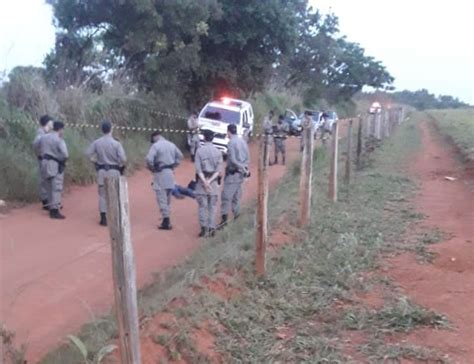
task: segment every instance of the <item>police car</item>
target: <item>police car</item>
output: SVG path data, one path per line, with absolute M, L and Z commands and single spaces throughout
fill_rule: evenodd
M 380 114 L 382 110 L 382 105 L 378 102 L 373 102 L 369 108 L 369 114 Z
M 234 99 L 225 97 L 221 99 L 212 101 L 206 104 L 199 114 L 198 118 L 199 128 L 201 132 L 204 130 L 210 130 L 214 132 L 213 144 L 225 155 L 227 154 L 227 147 L 229 140 L 227 137 L 227 126 L 234 123 L 237 127 L 237 135 L 248 140 L 252 137 L 254 122 L 254 112 L 250 103 L 242 100 Z M 201 144 L 203 144 L 204 136 L 200 133 Z

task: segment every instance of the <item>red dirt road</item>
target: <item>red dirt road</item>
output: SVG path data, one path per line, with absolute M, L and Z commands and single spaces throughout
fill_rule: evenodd
M 98 221 L 96 185 L 85 187 L 74 187 L 63 198 L 65 221 L 53 221 L 35 205 L 14 210 L 0 218 L 1 245 L 0 310 L 0 320 L 6 323 L 7 328 L 17 333 L 17 344 L 28 343 L 28 360 L 34 362 L 62 341 L 66 335 L 78 331 L 81 325 L 106 312 L 111 307 L 113 300 L 110 247 L 108 230 L 99 226 Z M 132 228 L 132 236 L 136 259 L 138 286 L 143 286 L 152 279 L 153 273 L 166 269 L 183 260 L 198 247 L 199 241 L 196 236 L 198 232 L 197 205 L 192 199 L 172 200 L 172 214 L 173 232 L 158 231 L 159 213 L 151 186 L 151 174 L 142 170 L 129 179 L 129 187 Z M 244 186 L 244 202 L 256 196 L 256 163 L 258 156 L 257 147 L 254 143 L 251 147 L 253 177 Z M 194 167 L 189 161 L 185 161 L 176 171 L 177 183 L 185 185 L 194 177 Z M 276 184 L 284 174 L 285 168 L 281 166 L 270 167 L 270 184 Z M 289 160 L 298 158 L 298 140 L 292 139 L 287 142 Z
M 439 330 L 425 329 L 417 330 L 407 338 L 409 342 L 424 346 L 432 347 L 448 355 L 456 364 L 474 363 L 474 184 L 474 176 L 457 160 L 455 151 L 424 121 L 420 126 L 422 133 L 422 149 L 412 165 L 413 174 L 421 180 L 421 192 L 416 200 L 417 208 L 427 216 L 426 225 L 433 228 L 438 228 L 451 235 L 447 240 L 430 247 L 431 251 L 435 252 L 439 255 L 432 264 L 419 264 L 413 255 L 405 254 L 393 260 L 390 274 L 401 287 L 406 294 L 420 304 L 447 316 L 454 330 Z M 446 181 L 445 176 L 456 177 L 455 181 Z

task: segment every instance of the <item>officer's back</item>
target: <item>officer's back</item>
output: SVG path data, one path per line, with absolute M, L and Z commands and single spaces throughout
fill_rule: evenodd
M 53 133 L 48 133 L 43 135 L 40 140 L 40 150 L 41 156 L 49 156 L 54 158 L 60 161 L 63 161 L 68 158 L 68 152 L 64 140 L 55 132 L 51 132 Z
M 154 152 L 153 155 L 154 159 L 153 160 L 154 165 L 161 169 L 164 166 L 169 166 L 175 164 L 177 160 L 181 159 L 182 154 L 180 153 L 175 144 L 174 144 L 163 137 L 161 137 L 153 144 L 152 148 Z
M 200 163 L 202 170 L 205 174 L 210 173 L 214 173 L 218 168 L 222 160 L 222 155 L 220 151 L 211 143 L 204 143 L 199 149 L 196 155 L 196 163 Z
M 231 137 L 231 138 L 228 144 L 227 167 L 232 170 L 239 170 L 243 167 L 248 167 L 249 161 L 249 150 L 246 141 L 242 138 L 235 135 Z
M 115 140 L 111 134 L 107 134 L 93 141 L 92 148 L 97 158 L 97 164 L 104 165 L 119 165 L 125 162 L 125 155 L 122 148 L 120 143 L 116 140 Z

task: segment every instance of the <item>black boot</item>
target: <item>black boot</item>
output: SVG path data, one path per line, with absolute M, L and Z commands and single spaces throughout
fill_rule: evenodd
M 214 237 L 215 235 L 215 229 L 211 228 L 209 228 L 208 236 L 210 237 Z
M 224 228 L 227 224 L 228 217 L 227 214 L 224 214 L 223 213 L 221 222 L 218 228 L 220 229 Z
M 47 199 L 43 200 L 42 201 L 42 209 L 47 211 L 49 210 L 49 206 L 48 206 L 49 204 Z
M 194 164 L 195 160 L 195 156 L 193 155 L 191 155 L 191 162 L 193 162 Z
M 278 164 L 278 158 L 276 155 L 275 157 L 273 165 L 274 163 L 275 165 Z
M 55 219 L 65 219 L 65 216 L 60 213 L 58 209 L 50 209 L 50 218 Z
M 284 155 L 282 158 L 282 165 L 285 165 L 286 163 L 286 159 Z
M 201 227 L 200 233 L 199 233 L 198 237 L 205 237 L 207 234 L 207 229 L 205 227 Z
M 170 218 L 168 217 L 164 218 L 163 218 L 161 225 L 158 228 L 161 230 L 172 230 L 172 227 L 170 222 Z
M 107 222 L 106 213 L 102 212 L 100 214 L 100 220 L 99 224 L 102 226 L 107 226 Z

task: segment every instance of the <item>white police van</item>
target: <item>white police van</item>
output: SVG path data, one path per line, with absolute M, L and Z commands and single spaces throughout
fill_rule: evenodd
M 224 97 L 223 99 L 212 101 L 206 104 L 199 114 L 198 119 L 200 134 L 201 145 L 204 139 L 202 133 L 203 130 L 210 130 L 214 132 L 213 144 L 225 155 L 227 154 L 227 147 L 229 140 L 227 137 L 227 126 L 230 124 L 235 124 L 237 128 L 237 135 L 248 140 L 252 137 L 254 122 L 254 113 L 251 104 L 245 101 Z

